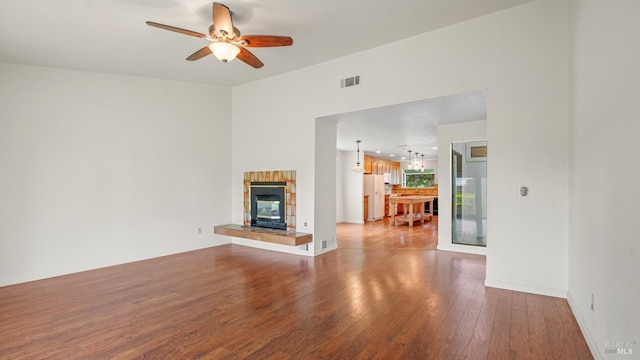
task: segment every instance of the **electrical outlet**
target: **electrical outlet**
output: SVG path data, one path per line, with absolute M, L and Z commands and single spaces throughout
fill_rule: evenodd
M 591 295 L 591 303 L 590 307 L 592 312 L 596 311 L 595 310 L 595 305 L 594 307 L 595 300 L 595 296 L 592 292 Z
M 203 228 L 202 227 L 198 227 L 197 231 L 199 232 L 197 233 L 201 235 L 203 232 Z
M 327 240 L 322 240 L 322 249 L 328 248 L 327 247 Z

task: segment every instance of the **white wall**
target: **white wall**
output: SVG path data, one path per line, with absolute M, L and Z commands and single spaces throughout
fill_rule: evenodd
M 355 165 L 357 161 L 357 153 L 355 152 L 343 152 L 343 196 L 342 200 L 344 209 L 344 217 L 343 221 L 349 223 L 364 224 L 364 217 L 363 200 L 364 194 L 363 181 L 364 183 L 363 173 L 355 173 L 351 170 Z M 360 160 L 362 164 L 362 154 Z
M 493 56 L 495 76 L 487 90 L 487 135 L 490 157 L 488 164 L 488 236 L 486 285 L 543 294 L 564 297 L 567 289 L 568 185 L 568 9 L 566 1 L 546 1 L 540 0 L 515 9 L 531 9 L 530 16 L 521 20 L 514 30 L 494 35 L 505 45 Z M 519 197 L 520 186 L 528 186 L 530 191 L 527 197 Z M 521 48 L 512 42 L 520 42 Z M 545 9 L 552 12 L 544 15 Z
M 336 201 L 336 223 L 344 222 L 344 200 L 343 202 L 344 194 L 344 185 L 343 187 L 344 179 L 344 174 L 343 170 L 344 164 L 343 160 L 344 158 L 344 152 L 336 149 Z
M 316 207 L 320 210 L 314 212 L 314 222 L 316 226 L 314 234 L 314 254 L 319 254 L 328 251 L 333 250 L 337 248 L 336 237 L 336 200 L 334 194 L 336 194 L 336 149 L 337 143 L 336 139 L 337 129 L 336 123 L 318 119 L 316 122 L 316 145 L 323 144 L 315 149 L 315 186 L 314 191 L 315 197 L 314 201 Z M 327 151 L 321 146 L 327 144 L 331 147 L 332 151 Z
M 636 226 L 640 212 L 638 149 L 638 137 L 640 133 L 640 110 L 638 106 L 640 77 L 640 47 L 637 42 L 640 31 L 640 1 L 571 0 L 572 95 L 571 170 L 569 256 L 569 301 L 596 356 L 606 359 L 640 359 L 640 312 L 637 307 L 640 296 L 640 236 Z M 605 354 L 605 342 L 634 342 L 631 356 Z M 593 312 L 591 309 L 591 293 L 595 299 Z
M 314 233 L 314 211 L 315 137 L 315 116 L 305 120 L 304 111 L 304 104 L 312 99 L 305 99 L 305 91 L 293 92 L 280 88 L 283 80 L 292 74 L 278 76 L 232 89 L 232 169 L 231 174 L 232 194 L 232 221 L 236 224 L 243 224 L 243 173 L 250 171 L 296 170 L 296 228 L 297 232 Z M 237 238 L 233 238 L 234 243 L 266 249 L 304 255 L 314 255 L 315 237 L 314 243 L 307 246 L 295 247 Z M 329 150 L 334 154 L 335 146 Z M 329 171 L 335 173 L 335 167 Z M 272 91 L 279 92 L 282 97 Z
M 298 171 L 298 223 L 312 219 L 315 211 L 323 211 L 314 205 L 314 171 L 321 171 L 311 163 L 316 149 L 334 153 L 330 143 L 316 143 L 314 120 L 318 117 L 487 88 L 488 115 L 487 136 L 492 151 L 489 165 L 488 216 L 491 221 L 491 245 L 487 255 L 487 282 L 492 286 L 565 296 L 567 288 L 568 170 L 568 7 L 566 1 L 539 0 L 518 7 L 290 73 L 233 88 L 233 146 L 232 177 L 234 222 L 242 221 L 242 172 L 251 170 L 291 168 Z M 340 89 L 339 78 L 361 75 L 362 86 Z M 518 196 L 518 188 L 527 184 L 532 191 L 525 202 Z M 305 230 L 314 232 L 314 223 L 309 225 Z M 270 152 L 262 151 L 268 145 Z
M 230 194 L 230 89 L 213 86 L 14 65 L 0 63 L 0 248 L 0 286 L 211 246 L 228 241 L 214 236 L 211 225 L 230 222 Z M 203 234 L 198 234 L 198 227 L 203 227 Z
M 341 216 L 336 216 L 336 223 L 342 222 L 360 224 L 364 224 L 363 201 L 363 173 L 353 173 L 352 169 L 355 165 L 357 161 L 357 152 L 337 151 L 338 155 L 337 168 L 337 177 L 336 181 L 338 185 L 336 193 L 336 206 L 341 210 Z
M 454 251 L 486 255 L 488 249 L 475 246 L 466 246 L 452 243 L 452 232 L 451 213 L 452 215 L 451 200 L 452 194 L 450 185 L 452 181 L 451 174 L 451 143 L 458 142 L 481 140 L 486 139 L 487 135 L 487 121 L 474 121 L 470 122 L 442 125 L 438 126 L 438 149 L 440 181 L 438 188 L 438 244 L 437 248 L 441 250 Z M 487 218 L 488 240 L 488 246 L 491 246 L 491 229 L 493 226 L 493 219 Z M 489 157 L 493 153 L 489 143 L 488 147 Z M 492 181 L 491 177 L 488 174 L 487 183 Z M 486 201 L 489 203 L 491 198 Z

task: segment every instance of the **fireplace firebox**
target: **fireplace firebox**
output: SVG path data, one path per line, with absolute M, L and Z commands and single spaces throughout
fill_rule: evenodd
M 287 230 L 286 211 L 286 182 L 251 182 L 250 189 L 251 226 Z

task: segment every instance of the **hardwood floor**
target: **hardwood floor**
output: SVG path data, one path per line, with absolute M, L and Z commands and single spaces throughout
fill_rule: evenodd
M 364 225 L 343 223 L 338 224 L 338 231 L 337 242 L 340 249 L 352 248 L 371 249 L 428 249 L 435 250 L 437 247 L 438 229 L 438 217 L 434 216 L 431 220 L 427 221 L 423 224 L 417 223 L 412 228 L 406 224 L 393 226 L 388 217 L 383 220 L 372 222 L 368 222 Z
M 389 229 L 383 222 L 365 225 L 339 224 L 338 229 L 339 250 L 313 258 L 266 251 L 235 245 L 227 245 L 50 279 L 0 288 L 0 359 L 243 359 L 592 359 L 588 348 L 565 300 L 484 287 L 485 257 L 436 251 L 429 225 Z

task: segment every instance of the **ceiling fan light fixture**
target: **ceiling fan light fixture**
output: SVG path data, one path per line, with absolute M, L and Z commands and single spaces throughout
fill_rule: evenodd
M 233 60 L 240 52 L 240 48 L 233 44 L 222 41 L 214 42 L 209 45 L 209 48 L 216 57 L 217 58 L 224 63 Z

